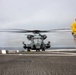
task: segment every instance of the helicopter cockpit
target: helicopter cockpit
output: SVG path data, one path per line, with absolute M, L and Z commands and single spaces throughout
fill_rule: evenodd
M 42 37 L 40 35 L 36 34 L 35 36 L 34 34 L 33 40 L 35 44 L 43 42 L 42 41 Z

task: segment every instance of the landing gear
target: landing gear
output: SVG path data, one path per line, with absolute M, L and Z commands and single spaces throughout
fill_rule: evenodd
M 23 41 L 23 46 L 24 44 L 23 48 L 26 49 L 26 45 Z
M 40 52 L 40 49 L 36 49 L 36 52 Z
M 27 52 L 30 52 L 30 49 L 28 47 Z
M 23 46 L 24 49 L 26 49 L 26 46 Z
M 45 47 L 44 48 L 43 46 L 42 51 L 45 51 Z

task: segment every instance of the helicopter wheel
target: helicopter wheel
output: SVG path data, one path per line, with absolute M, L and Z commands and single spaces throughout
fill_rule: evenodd
M 40 52 L 40 49 L 37 49 L 36 52 Z
M 42 48 L 42 51 L 45 51 L 45 48 Z
M 30 52 L 30 49 L 28 49 L 27 52 Z

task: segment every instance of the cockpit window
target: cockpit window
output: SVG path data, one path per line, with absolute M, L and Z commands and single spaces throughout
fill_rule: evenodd
M 41 44 L 42 41 L 41 36 L 37 35 L 36 34 L 33 38 L 34 43 L 37 44 Z
M 39 39 L 34 39 L 34 43 L 37 44 L 41 44 L 41 41 L 43 40 Z

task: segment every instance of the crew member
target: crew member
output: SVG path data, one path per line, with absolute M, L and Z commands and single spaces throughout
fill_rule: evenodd
M 72 24 L 71 26 L 72 30 L 72 34 L 76 40 L 76 17 L 75 20 Z
M 72 34 L 74 38 L 75 45 L 76 47 L 76 17 L 74 22 L 73 22 L 71 26 L 72 32 Z

